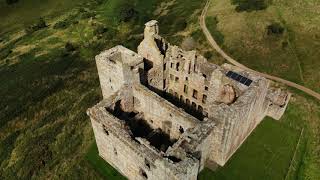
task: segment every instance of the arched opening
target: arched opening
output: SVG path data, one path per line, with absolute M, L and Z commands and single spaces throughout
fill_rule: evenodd
M 195 102 L 192 102 L 192 106 L 193 110 L 196 110 L 197 108 L 197 106 Z
M 182 95 L 180 95 L 180 100 L 179 98 L 180 102 L 180 103 L 184 103 L 184 99 Z
M 203 110 L 203 107 L 199 105 L 198 108 L 198 112 L 202 114 Z
M 186 103 L 189 107 L 191 104 L 189 99 L 186 99 Z

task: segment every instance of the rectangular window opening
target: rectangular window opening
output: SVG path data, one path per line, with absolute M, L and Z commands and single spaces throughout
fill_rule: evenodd
M 184 85 L 184 93 L 187 94 L 188 94 L 188 86 L 186 85 Z
M 197 99 L 198 95 L 198 91 L 197 90 L 193 90 L 193 98 Z

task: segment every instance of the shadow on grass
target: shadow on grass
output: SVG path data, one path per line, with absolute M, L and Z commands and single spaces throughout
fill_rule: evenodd
M 53 93 L 64 87 L 65 79 L 72 74 L 75 74 L 83 69 L 87 67 L 87 62 L 79 60 L 79 57 L 75 55 L 63 55 L 63 50 L 56 50 L 45 56 L 35 57 L 36 50 L 33 50 L 25 54 L 24 54 L 19 57 L 19 63 L 12 65 L 7 65 L 0 67 L 0 74 L 6 75 L 0 77 L 1 84 L 0 85 L 0 97 L 2 97 L 0 104 L 0 128 L 4 126 L 9 121 L 18 116 L 31 105 L 44 99 Z

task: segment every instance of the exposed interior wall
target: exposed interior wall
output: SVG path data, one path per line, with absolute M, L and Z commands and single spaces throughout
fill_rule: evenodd
M 123 74 L 123 72 L 122 63 L 113 60 L 111 61 L 102 56 L 97 56 L 96 60 L 97 68 L 99 74 L 99 78 L 102 92 L 104 98 L 108 98 L 111 95 L 120 90 L 122 85 L 123 85 L 125 80 Z
M 177 109 L 170 103 L 166 101 L 154 93 L 145 88 L 141 86 L 134 89 L 135 109 L 144 113 L 144 116 L 150 126 L 154 128 L 159 128 L 171 136 L 169 137 L 173 139 L 178 139 L 187 129 L 195 127 L 198 122 L 198 120 L 186 113 L 179 109 Z
M 181 102 L 188 106 L 194 110 L 200 113 L 207 114 L 208 110 L 207 108 L 208 100 L 208 96 L 210 96 L 209 90 L 210 80 L 210 75 L 212 74 L 205 75 L 199 71 L 200 72 L 195 72 L 198 68 L 195 63 L 192 62 L 195 61 L 195 54 L 193 54 L 193 61 L 186 58 L 182 53 L 177 55 L 177 59 L 172 58 L 168 57 L 164 69 L 166 69 L 165 74 L 165 78 L 166 84 L 165 91 L 170 94 Z
M 123 126 L 122 120 L 118 119 L 108 112 L 103 105 L 107 101 L 88 111 L 91 117 L 91 121 L 95 136 L 99 152 L 99 155 L 114 167 L 122 174 L 130 179 L 139 180 L 151 179 L 155 180 L 180 179 L 187 179 L 196 180 L 198 172 L 198 161 L 195 159 L 186 158 L 177 163 L 173 162 L 166 158 L 163 158 L 159 152 L 148 146 L 148 143 L 144 142 L 144 140 L 135 140 L 131 138 L 127 130 Z

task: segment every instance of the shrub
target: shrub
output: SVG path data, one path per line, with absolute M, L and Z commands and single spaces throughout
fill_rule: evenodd
M 65 29 L 70 25 L 64 20 L 62 21 L 60 21 L 56 23 L 53 27 L 53 29 Z
M 219 22 L 217 17 L 210 16 L 206 18 L 207 25 L 210 32 L 214 38 L 218 45 L 222 45 L 224 42 L 224 36 L 218 29 L 218 24 Z
M 274 34 L 275 35 L 279 35 L 283 34 L 285 29 L 284 28 L 280 23 L 273 23 L 267 26 L 267 34 L 270 35 Z
M 253 11 L 262 10 L 266 9 L 272 2 L 272 0 L 231 0 L 232 2 L 232 4 L 237 5 L 236 7 L 236 11 L 239 12 L 245 11 L 249 12 Z
M 68 27 L 69 25 L 66 20 L 63 20 L 58 22 L 52 27 L 55 29 L 64 29 Z
M 65 19 L 58 22 L 52 27 L 55 29 L 64 29 L 68 28 L 71 24 L 75 24 L 80 23 L 75 19 L 77 18 L 77 14 L 73 14 L 71 15 L 70 15 L 66 18 Z
M 44 28 L 48 27 L 44 19 L 43 18 L 39 18 L 38 22 L 32 25 L 26 27 L 25 31 L 29 34 Z
M 67 52 L 74 52 L 77 48 L 75 47 L 77 46 L 70 42 L 67 42 L 65 46 L 66 53 Z
M 84 11 L 86 12 L 82 12 L 81 17 L 83 19 L 92 18 L 90 17 L 94 18 L 96 15 L 96 13 L 92 11 Z
M 36 26 L 39 30 L 40 29 L 47 27 L 47 25 L 44 19 L 41 17 L 37 23 Z
M 132 7 L 130 6 L 132 5 L 127 4 L 123 6 L 120 10 L 119 18 L 121 22 L 127 22 L 133 19 L 136 19 L 137 18 L 139 13 Z
M 100 36 L 107 32 L 108 30 L 108 28 L 102 25 L 98 25 L 94 30 L 93 32 L 95 36 Z
M 213 57 L 213 55 L 211 51 L 206 51 L 204 55 L 204 57 L 207 59 L 211 59 L 209 58 Z
M 9 5 L 11 5 L 16 3 L 20 0 L 6 0 L 6 3 Z

